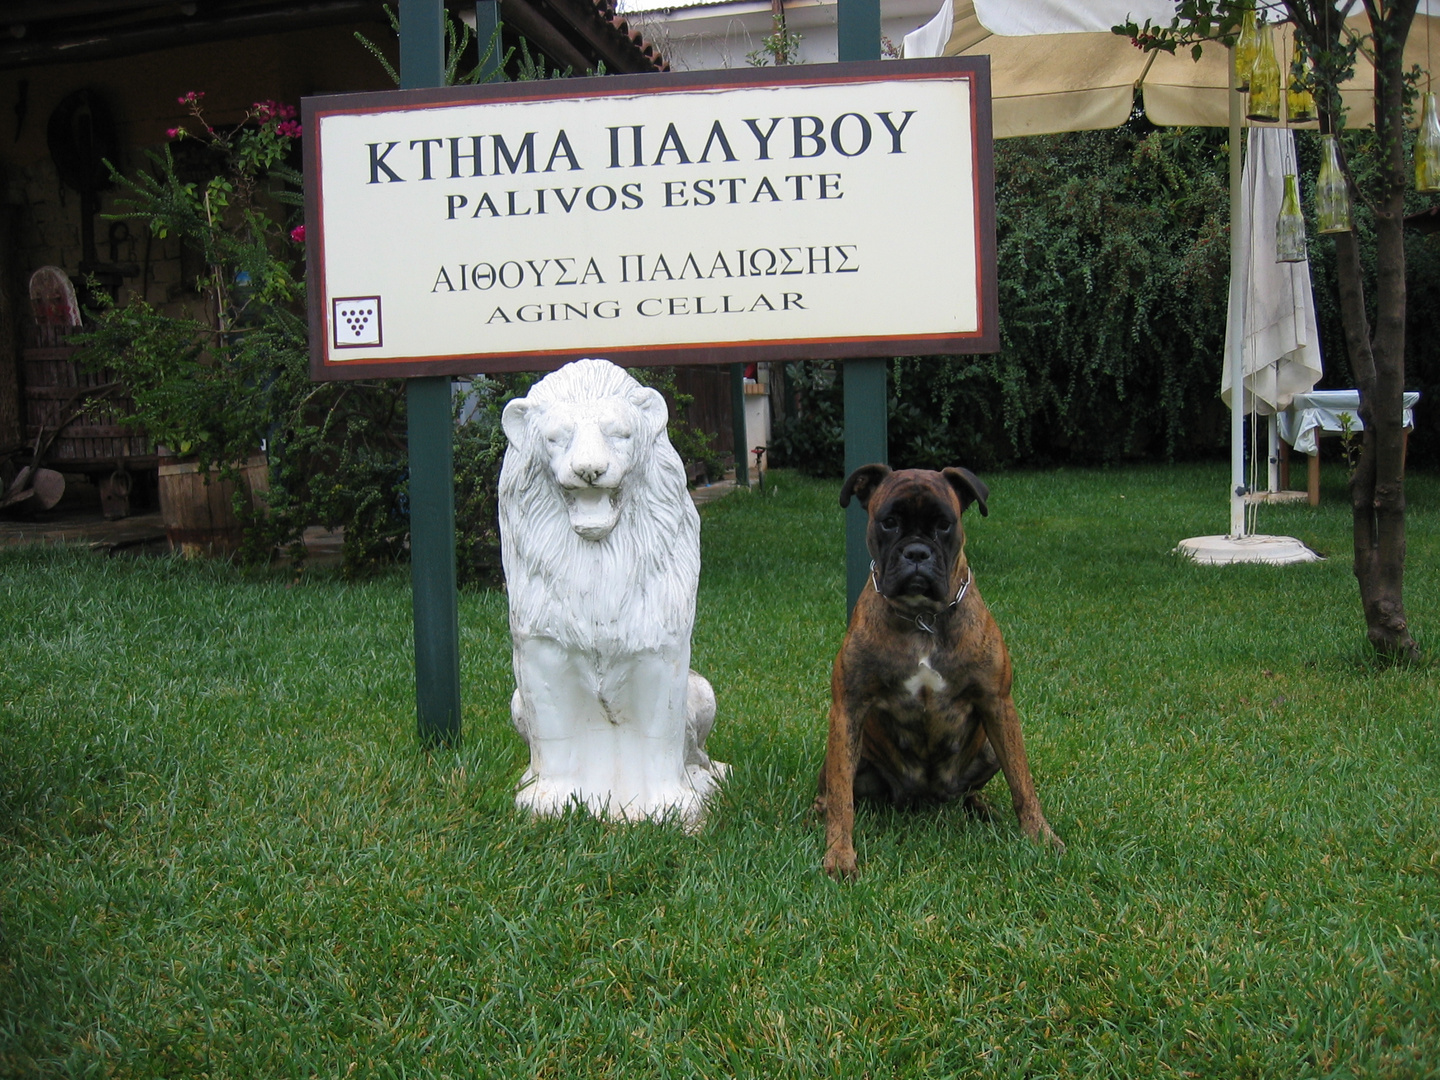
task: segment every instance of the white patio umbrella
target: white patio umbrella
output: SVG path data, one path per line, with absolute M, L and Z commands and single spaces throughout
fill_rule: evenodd
M 994 130 L 997 138 L 1118 127 L 1130 117 L 1136 87 L 1145 88 L 1147 109 L 1160 108 L 1167 124 L 1206 124 L 1218 113 L 1218 126 L 1227 124 L 1227 66 L 1220 50 L 1208 50 L 1199 63 L 1162 54 L 1144 54 L 1109 28 L 1130 18 L 1168 23 L 1175 11 L 1172 0 L 1077 0 L 1073 5 L 1054 0 L 944 0 L 932 21 L 904 38 L 905 57 L 985 54 L 991 57 Z M 1193 98 L 1195 90 L 1212 98 L 1207 109 L 1198 110 Z
M 1243 350 L 1243 399 L 1239 403 L 1245 412 L 1269 416 L 1287 407 L 1295 394 L 1309 392 L 1322 375 L 1314 302 L 1308 262 L 1276 262 L 1275 222 L 1283 199 L 1283 176 L 1298 173 L 1293 134 L 1279 130 L 1252 128 L 1249 133 L 1242 184 L 1238 230 L 1242 243 L 1232 270 L 1236 287 L 1231 289 L 1227 325 L 1227 356 L 1236 348 Z M 1227 366 L 1222 373 L 1221 399 L 1233 405 L 1234 373 Z
M 1274 267 L 1274 219 L 1280 203 L 1284 153 L 1293 172 L 1293 138 L 1255 139 L 1258 154 L 1249 187 L 1252 213 L 1242 199 L 1240 156 L 1241 98 L 1230 90 L 1230 63 L 1226 51 L 1211 46 L 1197 63 L 1189 55 L 1145 54 L 1109 29 L 1130 19 L 1167 25 L 1175 12 L 1174 0 L 945 0 L 934 19 L 905 38 L 905 56 L 986 54 L 990 56 L 995 135 L 1002 137 L 1118 127 L 1130 117 L 1137 89 L 1149 120 L 1158 125 L 1230 126 L 1231 159 L 1232 285 L 1222 392 L 1232 407 L 1232 473 L 1229 536 L 1182 541 L 1181 549 L 1205 561 L 1295 561 L 1317 557 L 1291 538 L 1247 537 L 1244 462 L 1244 418 L 1246 407 L 1263 401 L 1262 413 L 1285 407 L 1292 394 L 1310 389 L 1322 374 L 1307 265 Z M 1364 124 L 1374 76 L 1363 59 L 1354 80 L 1343 89 L 1353 124 Z M 1407 47 L 1407 62 L 1425 63 L 1436 19 L 1418 18 Z M 1275 31 L 1281 70 L 1287 70 L 1293 44 L 1287 27 Z M 1247 388 L 1242 396 L 1227 393 L 1237 383 Z
M 1238 198 L 1232 190 L 1231 272 L 1221 395 L 1232 411 L 1232 465 L 1231 528 L 1229 535 L 1189 538 L 1179 543 L 1178 549 L 1198 561 L 1213 563 L 1250 562 L 1286 563 L 1318 560 L 1318 556 L 1295 538 L 1255 534 L 1246 518 L 1247 501 L 1241 491 L 1258 487 L 1258 416 L 1268 416 L 1266 488 L 1273 488 L 1278 446 L 1277 413 L 1289 406 L 1294 395 L 1310 391 L 1323 373 L 1309 263 L 1276 262 L 1276 221 L 1283 197 L 1285 175 L 1297 173 L 1293 133 L 1284 130 L 1251 128 Z M 1247 485 L 1244 475 L 1244 417 L 1247 413 L 1252 417 L 1252 475 Z

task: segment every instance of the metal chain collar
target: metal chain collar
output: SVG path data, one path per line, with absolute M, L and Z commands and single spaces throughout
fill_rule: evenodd
M 958 590 L 956 595 L 946 609 L 932 616 L 932 623 L 926 623 L 922 615 L 915 616 L 914 621 L 919 628 L 934 636 L 937 632 L 933 621 L 957 606 L 965 596 L 973 580 L 973 570 L 967 566 L 967 577 Z M 879 588 L 877 579 L 875 563 L 872 559 L 870 565 L 872 585 L 877 593 L 888 600 Z

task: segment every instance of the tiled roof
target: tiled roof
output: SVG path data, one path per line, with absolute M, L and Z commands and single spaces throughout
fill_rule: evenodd
M 654 46 L 617 11 L 615 0 L 501 0 L 501 19 L 507 26 L 547 52 L 553 59 L 582 73 L 593 68 L 596 60 L 603 60 L 607 71 L 614 73 L 630 73 L 669 70 L 669 64 Z
M 655 71 L 670 71 L 670 65 L 653 45 L 645 40 L 639 31 L 631 29 L 627 20 L 619 11 L 616 0 L 592 0 L 599 15 L 614 31 L 628 40 L 634 48 L 651 61 Z

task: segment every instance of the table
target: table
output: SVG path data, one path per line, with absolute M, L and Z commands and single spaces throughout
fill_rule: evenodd
M 1346 425 L 1341 416 L 1348 416 L 1350 431 L 1357 432 L 1364 430 L 1358 414 L 1359 392 L 1354 389 L 1312 391 L 1295 395 L 1289 407 L 1278 414 L 1278 426 L 1281 439 L 1280 452 L 1280 488 L 1287 489 L 1289 485 L 1289 448 L 1310 456 L 1307 488 L 1309 505 L 1319 505 L 1319 452 L 1318 441 L 1321 436 L 1343 434 Z M 1420 397 L 1418 390 L 1402 394 L 1402 423 L 1408 445 L 1408 432 L 1414 428 L 1413 410 Z

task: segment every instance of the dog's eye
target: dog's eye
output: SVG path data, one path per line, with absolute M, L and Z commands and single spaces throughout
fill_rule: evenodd
M 935 531 L 937 536 L 948 536 L 951 532 L 954 526 L 950 523 L 942 523 L 937 526 Z
M 887 530 L 895 530 L 898 526 L 898 521 L 895 516 L 891 515 L 882 519 L 880 523 L 882 527 Z

